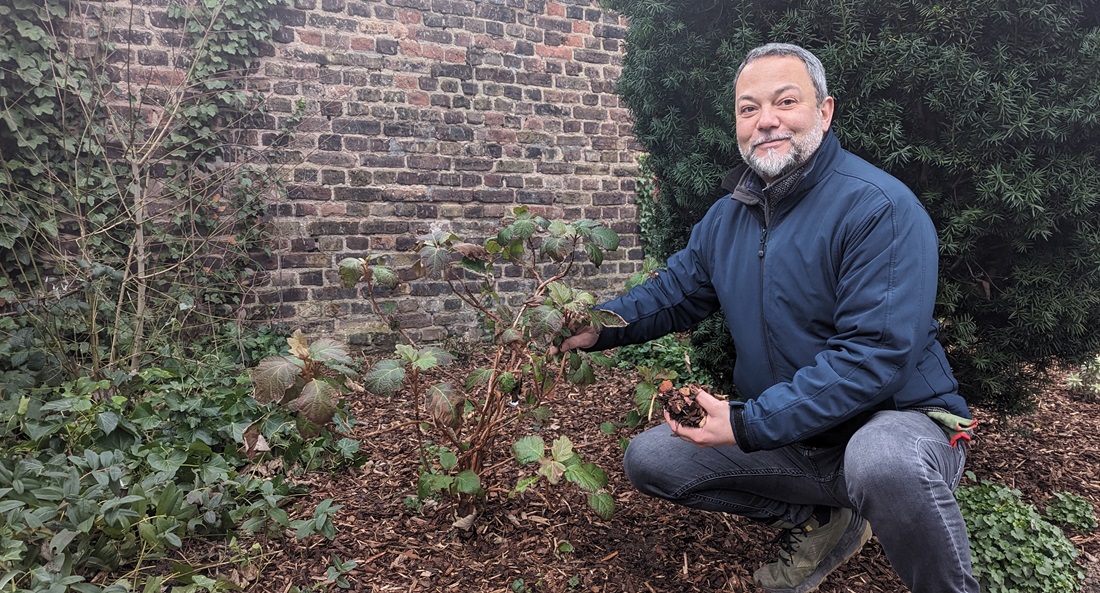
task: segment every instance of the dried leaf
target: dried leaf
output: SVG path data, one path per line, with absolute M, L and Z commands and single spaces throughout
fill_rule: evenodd
M 465 257 L 476 260 L 488 261 L 492 258 L 486 248 L 480 245 L 463 242 L 454 244 L 453 249 Z
M 308 360 L 310 355 L 308 341 L 300 329 L 295 331 L 292 335 L 286 339 L 290 349 L 290 354 L 304 360 Z
M 270 447 L 260 429 L 261 421 L 254 421 L 242 432 L 242 438 L 244 442 L 244 453 L 248 459 L 254 459 L 257 454 L 270 451 Z

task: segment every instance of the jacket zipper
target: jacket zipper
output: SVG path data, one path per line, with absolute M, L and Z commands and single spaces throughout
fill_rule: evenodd
M 767 247 L 767 237 L 772 213 L 769 202 L 765 198 L 763 205 L 762 225 L 758 255 L 759 263 L 760 309 L 761 313 L 760 318 L 762 336 L 768 367 L 773 383 L 778 381 L 772 354 L 772 347 L 770 341 L 765 317 L 766 305 L 764 296 L 765 288 L 764 281 L 765 275 L 764 271 L 765 263 L 764 259 Z

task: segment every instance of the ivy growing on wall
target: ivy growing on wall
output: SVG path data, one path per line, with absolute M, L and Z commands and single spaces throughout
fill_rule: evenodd
M 60 0 L 18 1 L 0 8 L 0 95 L 0 329 L 0 372 L 16 373 L 18 388 L 78 370 L 101 376 L 135 371 L 148 354 L 163 353 L 236 315 L 255 268 L 249 255 L 260 247 L 265 199 L 279 188 L 264 157 L 236 142 L 241 130 L 262 114 L 262 100 L 246 86 L 278 22 L 269 17 L 279 0 L 205 0 L 170 4 L 167 14 L 184 34 L 174 56 L 179 82 L 153 85 L 127 80 L 136 53 L 117 40 L 129 38 L 112 27 L 129 20 L 111 17 L 117 6 L 90 7 Z M 127 57 L 120 68 L 108 55 Z

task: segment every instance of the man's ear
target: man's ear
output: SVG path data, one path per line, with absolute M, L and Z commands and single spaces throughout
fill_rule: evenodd
M 832 96 L 827 96 L 819 107 L 822 117 L 822 125 L 823 131 L 828 131 L 830 127 L 831 121 L 834 111 L 834 100 Z

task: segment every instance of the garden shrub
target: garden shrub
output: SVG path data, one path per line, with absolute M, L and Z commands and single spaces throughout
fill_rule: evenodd
M 521 466 L 538 464 L 533 473 L 523 476 L 511 491 L 513 495 L 522 493 L 544 479 L 553 487 L 566 480 L 585 492 L 590 508 L 605 519 L 612 515 L 615 503 L 606 489 L 607 475 L 601 468 L 584 461 L 567 436 L 557 436 L 549 445 L 538 431 L 552 413 L 546 401 L 564 381 L 585 386 L 596 381 L 590 355 L 576 350 L 550 356 L 547 351 L 581 327 L 613 327 L 624 322 L 616 313 L 593 309 L 595 295 L 571 288 L 568 279 L 582 268 L 581 254 L 598 268 L 607 252 L 619 248 L 616 232 L 587 218 L 574 221 L 550 220 L 522 205 L 505 215 L 497 234 L 476 245 L 447 230 L 435 229 L 417 240 L 418 257 L 405 276 L 441 278 L 466 308 L 475 313 L 488 342 L 484 345 L 490 364 L 472 371 L 461 386 L 446 382 L 430 383 L 427 372 L 453 362 L 455 356 L 439 347 L 418 345 L 391 314 L 393 301 L 385 301 L 401 275 L 378 256 L 347 258 L 339 263 L 339 273 L 345 289 L 364 284 L 364 297 L 406 342 L 396 346 L 393 357 L 376 362 L 364 376 L 366 389 L 385 398 L 405 393 L 412 418 L 425 431 L 418 437 L 421 473 L 416 498 L 408 503 L 413 508 L 430 499 L 456 498 L 460 529 L 470 529 L 478 514 L 480 500 L 488 489 L 482 475 L 495 443 L 505 435 L 507 426 L 522 421 L 534 430 L 511 443 L 514 460 Z M 520 275 L 531 292 L 523 298 L 507 298 L 498 288 L 499 283 Z

